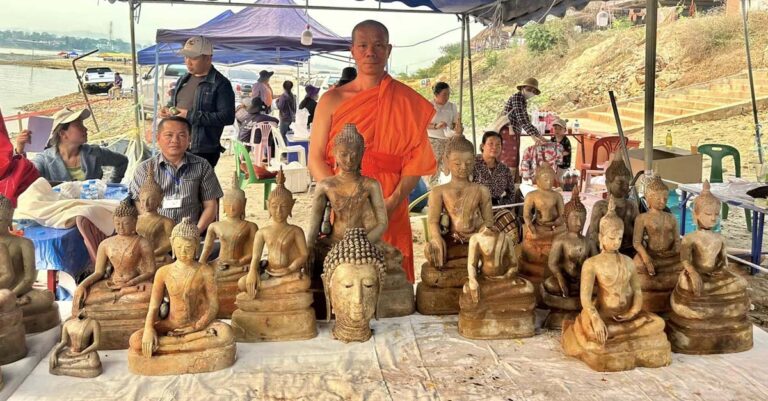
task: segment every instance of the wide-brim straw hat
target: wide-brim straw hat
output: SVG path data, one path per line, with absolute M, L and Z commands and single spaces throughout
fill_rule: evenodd
M 538 87 L 539 85 L 538 80 L 534 78 L 526 78 L 522 83 L 518 84 L 516 88 L 521 91 L 523 87 L 529 87 L 533 88 L 533 92 L 537 95 L 541 93 Z
M 72 110 L 68 108 L 64 108 L 56 112 L 53 116 L 53 127 L 52 131 L 49 135 L 47 145 L 51 147 L 54 132 L 56 132 L 56 128 L 62 124 L 70 123 L 79 120 L 84 120 L 90 117 L 91 113 L 88 109 L 76 110 Z

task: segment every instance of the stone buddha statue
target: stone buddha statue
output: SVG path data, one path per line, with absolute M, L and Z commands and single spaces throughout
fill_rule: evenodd
M 313 338 L 317 335 L 315 311 L 311 308 L 313 299 L 310 290 L 310 278 L 304 271 L 308 258 L 308 252 L 303 230 L 298 226 L 287 223 L 295 202 L 290 191 L 285 186 L 285 177 L 281 169 L 276 178 L 277 185 L 269 195 L 268 206 L 272 224 L 257 231 L 253 245 L 251 265 L 247 275 L 239 279 L 238 286 L 239 291 L 236 301 L 237 308 L 232 315 L 232 327 L 238 342 L 303 340 Z M 266 246 L 267 258 L 262 262 L 262 255 Z
M 671 293 L 675 286 L 682 268 L 680 257 L 680 239 L 677 221 L 674 215 L 664 210 L 668 199 L 669 189 L 663 182 L 659 176 L 654 176 L 645 188 L 645 197 L 649 207 L 648 211 L 639 215 L 636 219 L 634 226 L 633 243 L 636 253 L 634 260 L 643 293 L 643 310 L 660 313 L 669 311 L 670 307 L 669 301 Z
M 372 335 L 369 322 L 375 316 L 381 285 L 387 272 L 381 250 L 369 241 L 364 228 L 349 228 L 340 242 L 336 243 L 324 260 L 324 269 L 322 277 L 325 288 L 327 318 L 330 319 L 332 312 L 335 316 L 335 322 L 332 332 L 334 338 L 343 342 L 366 342 Z
M 581 202 L 579 196 L 579 185 L 574 187 L 570 201 L 564 205 L 564 217 L 568 231 L 559 235 L 554 239 L 547 263 L 552 274 L 543 281 L 541 291 L 543 303 L 549 307 L 550 311 L 544 323 L 545 328 L 558 330 L 562 328 L 563 320 L 574 320 L 581 309 L 580 292 L 580 282 L 582 266 L 586 259 L 598 254 L 595 244 L 582 234 L 587 214 L 586 208 Z
M 608 211 L 601 221 L 599 238 L 601 253 L 586 260 L 582 266 L 580 294 L 582 309 L 575 321 L 566 320 L 563 325 L 562 346 L 566 355 L 579 358 L 595 371 L 621 371 L 630 370 L 638 366 L 651 368 L 665 366 L 671 362 L 671 350 L 664 331 L 665 322 L 658 315 L 642 310 L 643 293 L 632 261 L 629 257 L 618 252 L 623 236 L 624 222 L 615 213 L 613 200 L 609 199 Z
M 143 329 L 134 332 L 130 339 L 128 354 L 128 366 L 131 373 L 143 375 L 170 375 L 209 372 L 226 368 L 234 363 L 236 351 L 235 340 L 230 326 L 215 319 L 218 312 L 218 301 L 214 268 L 208 265 L 197 262 L 195 258 L 199 245 L 200 237 L 198 228 L 185 217 L 174 229 L 171 236 L 172 249 L 176 259 L 174 263 L 160 267 L 155 275 L 149 308 Z M 160 307 L 164 297 L 168 298 L 168 316 L 160 317 Z
M 315 294 L 315 306 L 319 317 L 324 305 L 320 284 L 320 275 L 324 258 L 334 244 L 339 242 L 348 228 L 365 228 L 368 240 L 380 248 L 386 256 L 387 277 L 384 282 L 379 302 L 379 317 L 391 317 L 408 315 L 414 312 L 413 285 L 408 281 L 402 266 L 402 255 L 399 250 L 382 240 L 381 236 L 386 230 L 388 221 L 386 208 L 380 185 L 376 180 L 361 175 L 361 165 L 365 146 L 364 139 L 353 124 L 346 124 L 341 133 L 335 137 L 333 151 L 337 166 L 337 174 L 320 181 L 316 187 L 313 199 L 310 225 L 307 235 L 307 242 L 310 258 L 309 269 Z M 333 213 L 333 222 L 330 232 L 323 233 L 321 229 L 327 203 Z
M 529 337 L 535 335 L 535 292 L 532 283 L 522 278 L 517 277 L 517 268 L 514 245 L 508 234 L 489 227 L 482 227 L 480 232 L 471 236 L 469 242 L 468 267 L 468 280 L 460 297 L 460 308 L 458 324 L 459 333 L 465 337 L 475 339 L 503 339 Z
M 633 258 L 636 252 L 633 245 L 634 222 L 639 213 L 638 205 L 636 201 L 629 198 L 632 175 L 625 163 L 621 151 L 617 151 L 605 172 L 606 185 L 609 195 L 614 201 L 616 208 L 616 213 L 624 222 L 624 235 L 620 252 Z M 593 242 L 597 248 L 599 232 L 599 222 L 607 211 L 608 200 L 599 200 L 594 205 L 592 209 L 591 219 L 586 236 Z
M 701 194 L 693 202 L 694 219 L 698 229 L 688 234 L 683 238 L 680 251 L 683 268 L 671 297 L 671 310 L 667 324 L 668 337 L 674 352 L 689 354 L 713 354 L 739 352 L 751 349 L 753 344 L 753 328 L 748 316 L 750 302 L 747 292 L 747 281 L 727 269 L 727 257 L 725 241 L 721 235 L 712 231 L 721 212 L 721 202 L 711 194 L 709 183 L 705 180 Z
M 253 222 L 244 220 L 246 203 L 245 193 L 237 183 L 237 172 L 235 172 L 231 187 L 225 192 L 222 200 L 224 216 L 222 220 L 210 224 L 200 256 L 200 263 L 207 263 L 216 239 L 220 239 L 220 248 L 218 258 L 211 262 L 215 270 L 219 301 L 218 318 L 231 318 L 232 312 L 236 309 L 235 304 L 238 280 L 246 275 L 251 264 L 254 239 L 259 227 Z
M 10 290 L 4 289 L 0 289 L 0 365 L 8 364 L 23 358 L 27 355 L 27 348 L 25 340 L 25 334 L 21 309 L 16 306 L 16 297 Z M 3 258 L 3 251 L 5 248 L 5 256 L 7 259 L 7 250 L 4 246 L 0 245 L 0 269 L 4 268 L 3 263 L 7 263 Z
M 558 192 L 552 189 L 557 175 L 548 163 L 542 163 L 536 170 L 534 178 L 538 189 L 527 194 L 524 201 L 523 216 L 524 223 L 522 244 L 518 245 L 520 271 L 520 275 L 533 283 L 537 292 L 537 298 L 541 304 L 540 284 L 549 276 L 548 259 L 554 238 L 566 231 L 566 227 L 564 219 L 564 203 L 562 195 Z
M 425 246 L 426 261 L 421 268 L 421 282 L 417 285 L 416 300 L 416 307 L 420 314 L 432 315 L 455 314 L 459 312 L 459 299 L 464 284 L 467 279 L 467 269 L 468 243 L 471 236 L 485 227 L 491 227 L 494 223 L 489 190 L 483 185 L 469 180 L 474 168 L 475 156 L 474 145 L 463 136 L 455 136 L 447 142 L 445 152 L 445 162 L 452 178 L 449 183 L 433 187 L 428 200 L 428 231 L 430 240 Z
M 54 301 L 54 296 L 52 291 L 32 289 L 37 276 L 35 261 L 35 254 L 33 242 L 29 239 L 11 234 L 10 230 L 12 226 L 14 208 L 10 200 L 4 196 L 0 194 L 0 245 L 4 245 L 10 262 L 5 268 L 0 267 L 0 289 L 10 289 L 16 297 L 16 304 L 22 311 L 26 334 L 36 333 L 50 329 L 61 323 L 58 306 Z M 4 275 L 1 270 L 5 270 Z
M 90 378 L 98 376 L 102 373 L 102 365 L 97 351 L 100 345 L 100 326 L 98 321 L 85 316 L 85 310 L 80 310 L 78 316 L 65 322 L 62 328 L 61 340 L 52 350 L 49 359 L 49 373 L 56 375 L 63 375 L 84 378 Z
M 137 205 L 139 212 L 138 221 L 136 227 L 136 232 L 141 236 L 147 239 L 152 246 L 155 259 L 155 265 L 160 266 L 169 263 L 173 260 L 170 255 L 171 248 L 170 241 L 170 234 L 175 224 L 174 220 L 159 214 L 158 209 L 162 203 L 164 195 L 162 189 L 154 178 L 154 161 L 147 163 L 147 171 L 146 178 L 139 190 L 139 200 Z
M 113 220 L 117 234 L 101 242 L 98 248 L 94 272 L 79 284 L 75 291 L 73 298 L 72 315 L 77 316 L 80 310 L 85 310 L 85 315 L 100 322 L 101 339 L 98 344 L 103 349 L 124 349 L 128 347 L 128 340 L 131 334 L 142 327 L 149 305 L 153 278 L 155 273 L 155 260 L 151 242 L 136 233 L 138 212 L 129 197 L 114 210 Z

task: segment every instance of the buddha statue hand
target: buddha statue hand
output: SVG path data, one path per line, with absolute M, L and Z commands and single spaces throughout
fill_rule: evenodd
M 194 326 L 194 324 L 189 324 L 172 330 L 167 333 L 167 336 L 172 337 L 178 337 L 195 332 L 196 331 L 197 331 Z
M 526 226 L 530 234 L 530 238 L 534 239 L 538 238 L 537 233 L 535 226 L 531 223 L 526 223 Z
M 642 254 L 639 255 L 641 255 L 641 259 L 645 268 L 647 272 L 650 276 L 655 276 L 656 272 L 655 273 L 655 268 L 649 256 L 646 256 Z
M 250 299 L 255 299 L 258 288 L 260 284 L 259 276 L 257 270 L 256 269 L 249 271 L 246 277 L 245 288 L 247 294 Z
M 82 285 L 77 286 L 73 296 L 73 303 L 78 309 L 85 307 L 85 300 L 88 294 L 88 288 Z
M 31 302 L 31 298 L 26 294 L 16 298 L 16 305 L 19 307 L 29 304 Z
M 590 319 L 593 331 L 594 337 L 599 344 L 604 344 L 607 342 L 608 332 L 607 326 L 605 324 L 598 314 L 595 309 L 590 315 Z
M 569 295 L 568 285 L 562 273 L 559 272 L 555 274 L 555 277 L 561 290 L 562 296 L 566 299 Z
M 618 322 L 625 322 L 635 318 L 635 317 L 639 311 L 635 312 L 630 309 L 630 310 L 623 314 L 620 314 L 613 316 L 613 319 Z
M 426 259 L 435 267 L 439 269 L 443 267 L 447 256 L 447 251 L 445 241 L 440 237 L 430 239 L 430 240 L 426 247 Z
M 691 290 L 695 296 L 700 296 L 703 285 L 701 274 L 696 271 L 697 270 L 690 268 L 692 269 L 685 269 L 684 271 L 685 275 L 689 281 Z
M 473 303 L 476 304 L 479 302 L 479 292 L 478 294 L 479 285 L 476 279 L 474 278 L 469 278 L 467 285 L 469 292 L 470 295 Z
M 157 333 L 153 326 L 149 328 L 145 328 L 142 338 L 142 355 L 149 358 L 157 350 L 159 342 Z

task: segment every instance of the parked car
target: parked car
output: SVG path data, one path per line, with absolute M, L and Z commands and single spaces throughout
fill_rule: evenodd
M 86 69 L 82 76 L 84 89 L 88 93 L 108 92 L 113 86 L 115 76 L 113 71 L 108 67 L 91 67 Z
M 152 117 L 154 110 L 154 99 L 157 99 L 158 110 L 167 105 L 171 97 L 172 92 L 179 78 L 188 72 L 185 65 L 181 64 L 171 64 L 169 65 L 160 65 L 158 68 L 159 72 L 158 81 L 158 90 L 155 94 L 155 74 L 158 73 L 153 66 L 147 73 L 142 76 L 141 89 L 141 94 L 143 98 L 142 107 L 142 114 L 146 120 Z
M 257 72 L 247 69 L 233 67 L 231 68 L 221 69 L 223 74 L 227 76 L 231 83 L 236 97 L 236 101 L 245 98 L 250 98 L 251 96 L 253 84 L 257 81 L 259 76 Z

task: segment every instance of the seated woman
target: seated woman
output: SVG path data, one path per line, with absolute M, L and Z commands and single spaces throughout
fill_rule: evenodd
M 493 206 L 509 204 L 514 203 L 513 199 L 515 188 L 514 176 L 508 166 L 499 160 L 502 148 L 503 140 L 500 134 L 494 131 L 486 131 L 482 137 L 481 146 L 481 154 L 476 156 L 474 172 L 473 178 L 473 182 L 481 184 L 485 186 L 489 189 L 491 196 L 491 201 Z
M 319 88 L 315 87 L 311 85 L 306 85 L 305 90 L 306 94 L 304 99 L 300 103 L 298 107 L 299 110 L 304 109 L 308 111 L 309 115 L 307 123 L 309 129 L 312 123 L 315 111 L 319 94 Z
M 67 107 L 54 114 L 54 128 L 49 138 L 47 148 L 42 152 L 37 154 L 32 161 L 42 177 L 51 182 L 78 181 L 94 179 L 102 179 L 104 166 L 113 168 L 112 174 L 107 181 L 111 183 L 121 183 L 128 165 L 128 160 L 125 155 L 112 151 L 104 147 L 87 144 L 87 129 L 83 122 L 92 114 L 86 109 L 74 112 Z M 41 132 L 32 133 L 26 129 L 17 136 L 15 149 L 17 154 L 24 154 L 25 145 L 31 142 L 31 135 L 46 135 Z
M 238 134 L 238 139 L 245 144 L 252 143 L 260 143 L 263 135 L 260 129 L 256 129 L 252 134 L 253 129 L 258 123 L 267 122 L 278 124 L 280 120 L 267 114 L 267 107 L 259 96 L 252 99 L 252 100 L 250 105 L 246 108 L 247 114 L 240 123 L 240 130 Z M 246 149 L 251 150 L 251 145 L 246 145 Z M 275 147 L 271 143 L 270 146 Z

